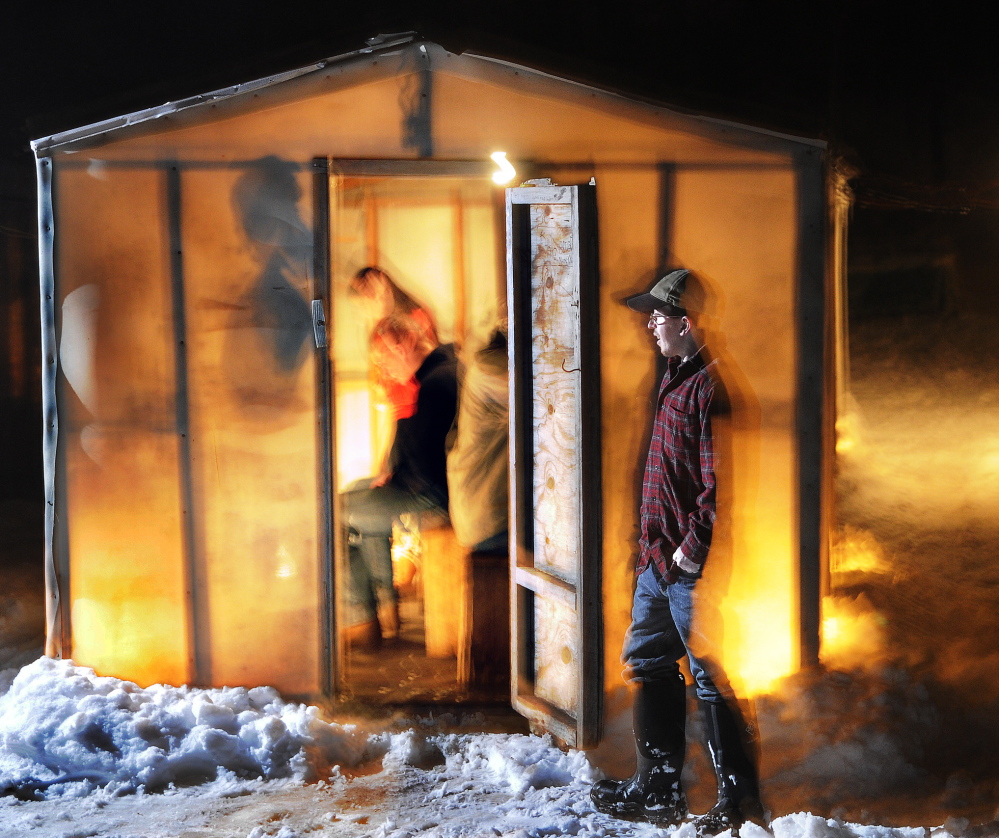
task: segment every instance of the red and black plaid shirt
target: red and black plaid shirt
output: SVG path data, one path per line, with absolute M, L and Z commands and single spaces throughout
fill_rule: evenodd
M 683 362 L 677 357 L 670 358 L 659 392 L 651 442 L 643 480 L 640 549 L 636 572 L 641 574 L 652 561 L 664 577 L 672 565 L 674 551 L 679 547 L 686 558 L 700 565 L 707 558 L 715 516 L 715 462 L 711 421 L 712 402 L 715 396 L 714 362 L 707 365 L 698 354 Z

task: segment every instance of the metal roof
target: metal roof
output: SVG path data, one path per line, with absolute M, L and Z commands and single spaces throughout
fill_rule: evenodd
M 33 140 L 31 145 L 36 157 L 45 157 L 49 151 L 183 112 L 229 100 L 325 71 L 332 67 L 363 58 L 395 54 L 403 47 L 415 46 L 427 53 L 427 47 L 439 47 L 414 31 L 390 34 L 380 34 L 368 39 L 363 47 L 309 65 L 119 116 Z M 596 91 L 631 102 L 648 106 L 699 123 L 716 131 L 735 130 L 786 142 L 825 149 L 827 144 L 821 140 L 792 135 L 740 122 L 699 114 L 640 97 L 578 81 L 514 62 L 466 51 L 467 56 L 512 70 L 528 70 L 538 76 Z

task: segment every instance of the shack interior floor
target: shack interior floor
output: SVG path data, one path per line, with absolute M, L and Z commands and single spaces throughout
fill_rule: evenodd
M 344 656 L 344 663 L 337 704 L 342 708 L 371 706 L 430 705 L 478 705 L 509 704 L 509 693 L 503 688 L 472 687 L 458 683 L 456 657 L 429 658 L 425 649 L 422 599 L 416 595 L 400 599 L 400 636 L 396 639 L 383 642 L 378 648 L 366 649 L 352 648 Z

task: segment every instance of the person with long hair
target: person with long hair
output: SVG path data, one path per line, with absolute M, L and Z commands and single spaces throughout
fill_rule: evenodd
M 413 321 L 428 340 L 435 344 L 440 342 L 435 320 L 429 310 L 398 285 L 385 270 L 377 266 L 370 265 L 362 268 L 353 276 L 348 287 L 348 295 L 361 305 L 372 327 L 391 315 L 405 315 Z M 375 383 L 384 395 L 393 420 L 411 417 L 416 406 L 418 386 L 415 380 L 401 382 L 387 377 L 376 366 L 375 371 Z M 376 340 L 372 340 L 372 350 L 379 348 Z

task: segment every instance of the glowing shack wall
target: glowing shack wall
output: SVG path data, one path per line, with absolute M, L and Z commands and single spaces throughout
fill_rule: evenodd
M 796 420 L 798 353 L 797 323 L 798 185 L 794 164 L 788 158 L 783 165 L 747 166 L 592 167 L 598 186 L 601 271 L 601 347 L 603 446 L 605 680 L 612 713 L 622 684 L 619 654 L 630 616 L 641 479 L 654 400 L 660 374 L 654 343 L 642 317 L 621 304 L 621 298 L 646 288 L 657 266 L 665 262 L 693 267 L 706 282 L 706 312 L 699 319 L 709 354 L 720 361 L 720 373 L 732 409 L 717 425 L 719 468 L 719 516 L 708 569 L 700 587 L 712 610 L 703 612 L 699 629 L 721 653 L 719 664 L 740 694 L 757 692 L 798 667 L 798 444 Z
M 104 672 L 140 680 L 186 681 L 189 677 L 188 589 L 183 560 L 179 438 L 177 432 L 175 359 L 167 228 L 164 222 L 163 173 L 159 171 L 60 169 L 56 171 L 58 250 L 57 320 L 61 320 L 59 354 L 62 372 L 60 427 L 64 455 L 66 555 L 60 556 L 70 585 L 61 591 L 72 634 L 72 655 Z
M 82 168 L 57 164 L 57 308 L 61 321 L 61 411 L 67 521 L 66 557 L 71 646 L 61 652 L 104 672 L 143 682 L 274 685 L 291 694 L 317 693 L 320 688 L 318 529 L 315 376 L 311 315 L 312 238 L 307 179 L 291 170 L 235 169 L 132 164 Z
M 675 179 L 672 249 L 681 263 L 697 267 L 710 287 L 707 316 L 703 325 L 710 350 L 718 357 L 730 407 L 727 420 L 715 431 L 719 439 L 719 511 L 711 563 L 703 581 L 704 599 L 717 603 L 718 611 L 701 621 L 701 630 L 723 654 L 724 669 L 740 692 L 756 693 L 798 667 L 798 568 L 799 562 L 797 476 L 799 457 L 796 420 L 797 332 L 797 180 L 793 167 L 742 171 L 678 170 Z
M 97 516 L 116 508 L 127 522 L 144 520 L 126 550 L 141 565 L 141 538 L 166 558 L 155 568 L 129 568 L 143 592 L 153 578 L 169 608 L 156 607 L 170 629 L 136 638 L 130 666 L 160 642 L 171 667 L 150 677 L 172 679 L 210 661 L 218 678 L 292 679 L 297 692 L 316 682 L 316 664 L 288 655 L 304 675 L 290 678 L 278 630 L 258 669 L 233 659 L 250 656 L 226 637 L 239 635 L 237 611 L 220 592 L 227 585 L 248 614 L 268 584 L 289 592 L 289 608 L 274 618 L 284 627 L 299 615 L 296 643 L 303 656 L 318 646 L 308 633 L 319 628 L 318 569 L 304 558 L 316 528 L 314 427 L 311 359 L 287 374 L 289 416 L 266 421 L 249 409 L 237 376 L 256 375 L 253 353 L 234 356 L 244 367 L 235 373 L 231 349 L 266 326 L 241 320 L 261 264 L 228 200 L 237 177 L 230 164 L 272 155 L 305 166 L 312 157 L 413 159 L 482 160 L 499 147 L 514 161 L 530 161 L 530 174 L 576 184 L 596 177 L 600 238 L 603 453 L 603 573 L 605 682 L 609 693 L 620 687 L 618 652 L 628 621 L 641 470 L 657 377 L 655 351 L 639 318 L 619 301 L 644 287 L 663 261 L 681 262 L 703 273 L 715 295 L 706 333 L 734 403 L 722 503 L 729 510 L 706 583 L 720 593 L 721 614 L 711 621 L 732 678 L 750 690 L 797 667 L 798 467 L 798 254 L 802 246 L 793 158 L 801 144 L 731 126 L 712 125 L 521 69 L 430 47 L 426 57 L 413 60 L 417 47 L 320 71 L 313 76 L 122 130 L 104 145 L 78 151 L 75 160 L 94 159 L 93 169 L 61 167 L 56 191 L 60 300 L 79 285 L 95 284 L 116 299 L 101 296 L 94 374 L 98 389 L 154 390 L 165 404 L 156 425 L 140 434 L 131 416 L 113 425 L 142 438 L 150 473 L 141 473 L 138 450 L 114 452 L 123 464 L 73 483 L 73 471 L 98 473 L 82 449 L 91 414 L 65 394 L 62 414 L 74 417 L 65 438 L 72 584 L 95 595 L 103 589 L 98 568 L 83 570 L 84 548 L 97 563 L 110 536 Z M 190 334 L 190 456 L 183 456 L 174 404 L 177 379 L 166 174 L 147 167 L 181 159 L 184 323 Z M 341 259 L 335 285 L 358 263 L 391 257 L 406 271 L 407 257 L 389 244 L 372 259 L 356 255 Z M 187 536 L 179 478 L 187 466 L 199 523 Z M 158 297 L 118 301 L 130 275 Z M 275 465 L 283 456 L 297 477 L 282 483 Z M 98 645 L 79 634 L 74 611 L 74 650 Z M 429 66 L 429 113 L 419 108 Z M 108 605 L 124 628 L 126 604 Z M 303 295 L 306 281 L 297 270 L 290 285 Z M 306 201 L 300 198 L 296 215 L 310 226 Z M 369 464 L 362 458 L 345 470 L 354 477 Z M 107 503 L 88 499 L 106 484 Z M 346 405 L 338 405 L 337 424 L 348 422 Z M 472 281 L 469 294 L 493 293 Z M 284 520 L 270 531 L 260 517 Z M 401 220 L 388 212 L 383 232 Z M 197 636 L 187 625 L 212 628 Z M 199 550 L 191 560 L 185 537 Z M 272 618 L 257 620 L 263 635 Z
M 318 522 L 317 408 L 311 302 L 314 297 L 310 183 L 297 166 L 273 162 L 234 169 L 185 172 L 181 220 L 188 347 L 193 512 L 198 522 L 196 552 L 199 584 L 206 613 L 197 627 L 202 667 L 218 685 L 278 683 L 286 693 L 317 693 L 320 676 Z

